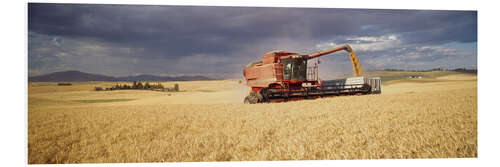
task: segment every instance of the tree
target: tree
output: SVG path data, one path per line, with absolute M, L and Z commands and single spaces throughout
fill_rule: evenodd
M 176 83 L 174 86 L 174 91 L 179 91 L 179 85 Z
M 137 89 L 143 89 L 144 88 L 143 84 L 139 81 L 137 85 Z
M 138 87 L 136 86 L 138 86 L 136 81 L 133 81 L 132 89 L 137 89 Z

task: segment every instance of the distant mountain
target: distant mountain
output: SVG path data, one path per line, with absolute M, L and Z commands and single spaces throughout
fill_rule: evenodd
M 165 76 L 145 75 L 132 76 L 120 77 L 114 77 L 96 74 L 85 73 L 78 71 L 63 71 L 61 72 L 56 72 L 45 75 L 38 76 L 28 77 L 28 81 L 33 82 L 68 82 L 91 81 L 181 81 L 204 80 L 210 80 L 212 79 L 207 77 L 201 76 L 187 76 L 169 77 Z
M 78 81 L 114 81 L 118 80 L 114 77 L 113 77 L 102 75 L 86 73 L 78 71 L 64 71 L 60 72 L 56 72 L 45 75 L 30 77 L 28 77 L 28 81 L 33 82 L 59 82 Z
M 168 80 L 164 77 L 151 75 L 139 75 L 137 76 L 130 76 L 122 77 L 118 77 L 120 81 L 163 81 Z

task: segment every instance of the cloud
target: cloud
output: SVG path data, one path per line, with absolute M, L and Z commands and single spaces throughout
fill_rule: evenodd
M 55 37 L 51 39 L 53 40 L 51 41 L 54 46 L 60 47 L 60 42 L 62 41 L 59 40 Z
M 186 6 L 71 4 L 28 3 L 28 69 L 39 70 L 42 74 L 64 69 L 100 73 L 110 75 L 130 75 L 138 73 L 173 75 L 205 74 L 220 77 L 240 77 L 242 68 L 251 61 L 261 60 L 262 54 L 275 49 L 308 54 L 347 43 L 351 45 L 367 68 L 394 68 L 393 60 L 401 59 L 401 64 L 415 64 L 425 62 L 435 65 L 434 60 L 441 59 L 455 55 L 474 55 L 452 62 L 456 64 L 470 65 L 476 62 L 469 60 L 477 58 L 474 47 L 464 50 L 448 50 L 460 45 L 472 46 L 477 42 L 477 12 L 473 11 L 376 10 L 368 9 L 282 8 L 228 7 Z M 327 62 L 343 62 L 344 56 L 329 56 L 322 58 Z M 440 62 L 446 65 L 452 63 Z
M 401 47 L 402 41 L 398 40 L 397 36 L 395 35 L 383 35 L 385 36 L 373 37 L 366 37 L 350 38 L 346 39 L 349 41 L 353 41 L 353 42 L 352 46 L 358 50 L 359 51 L 377 51 L 388 50 Z
M 30 69 L 28 71 L 28 75 L 33 76 L 40 75 L 41 74 L 40 70 L 36 70 Z
M 355 43 L 368 42 L 377 42 L 392 41 L 397 40 L 397 36 L 395 35 L 386 35 L 377 37 L 373 36 L 365 36 L 357 37 L 347 38 L 346 40 L 350 41 L 354 41 Z

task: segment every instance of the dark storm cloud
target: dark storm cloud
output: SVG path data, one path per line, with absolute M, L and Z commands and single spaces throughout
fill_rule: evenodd
M 420 47 L 426 45 L 439 45 L 453 42 L 468 43 L 477 41 L 477 13 L 469 11 L 438 11 L 392 10 L 331 9 L 277 8 L 219 7 L 169 6 L 105 5 L 79 4 L 59 4 L 29 3 L 28 8 L 29 54 L 29 68 L 44 71 L 41 56 L 53 53 L 46 57 L 54 57 L 54 62 L 65 62 L 67 66 L 89 69 L 88 65 L 81 64 L 83 57 L 91 55 L 106 56 L 110 64 L 106 67 L 96 67 L 91 69 L 105 71 L 109 74 L 124 75 L 138 73 L 202 73 L 211 68 L 213 73 L 233 73 L 241 71 L 241 66 L 265 52 L 275 49 L 279 49 L 303 52 L 315 47 L 318 43 L 331 42 L 338 44 L 356 42 L 360 44 L 368 43 L 370 45 L 360 45 L 360 55 L 367 54 L 373 58 L 396 53 L 382 49 L 396 49 L 400 47 Z M 381 41 L 367 40 L 359 37 L 387 38 L 391 35 L 391 40 L 382 41 L 384 45 L 370 44 Z M 54 39 L 61 46 L 49 45 L 43 48 L 35 42 L 45 42 L 54 44 Z M 47 40 L 32 38 L 32 35 L 45 36 Z M 103 60 L 105 58 L 93 57 L 85 61 Z M 205 59 L 196 64 L 188 62 L 199 62 L 192 59 Z M 390 47 L 386 45 L 397 45 L 397 47 Z M 119 62 L 125 65 L 117 64 L 113 62 Z M 187 63 L 192 67 L 186 68 Z
M 29 29 L 34 32 L 45 34 L 75 38 L 88 38 L 108 43 L 131 46 L 137 48 L 147 48 L 148 52 L 147 56 L 156 57 L 188 55 L 195 53 L 218 52 L 228 52 L 239 49 L 244 46 L 257 40 L 265 40 L 281 33 L 295 34 L 293 29 L 287 30 L 287 26 L 297 18 L 289 17 L 290 12 L 297 13 L 289 9 L 264 10 L 255 8 L 237 8 L 203 7 L 155 6 L 98 5 L 73 5 L 51 4 L 29 4 Z

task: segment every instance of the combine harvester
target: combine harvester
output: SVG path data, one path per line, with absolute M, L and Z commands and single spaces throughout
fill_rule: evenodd
M 377 94 L 381 93 L 381 82 L 380 77 L 367 78 L 363 76 L 363 70 L 357 56 L 348 44 L 328 50 L 309 55 L 302 55 L 279 50 L 272 51 L 268 53 L 264 54 L 262 61 L 250 63 L 245 68 L 243 72 L 247 84 L 251 89 L 250 94 L 244 99 L 244 103 L 249 104 L 268 102 L 280 102 L 293 100 L 312 99 L 322 97 L 345 95 Z M 318 57 L 343 50 L 347 51 L 352 62 L 354 77 L 336 80 L 321 81 L 318 76 L 318 63 L 311 67 L 307 67 L 307 61 Z

